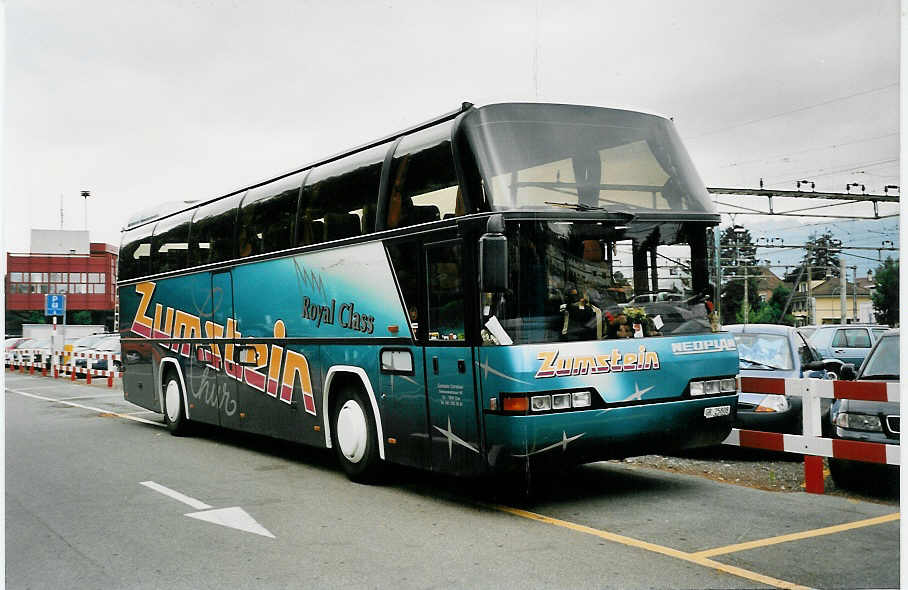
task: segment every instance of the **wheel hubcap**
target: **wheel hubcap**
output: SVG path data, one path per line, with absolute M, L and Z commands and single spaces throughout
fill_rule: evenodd
M 167 417 L 170 422 L 176 422 L 179 417 L 180 399 L 180 395 L 179 386 L 175 380 L 170 380 L 167 384 L 165 392 L 165 400 Z
M 347 400 L 339 411 L 336 426 L 338 444 L 343 455 L 352 463 L 358 463 L 365 454 L 368 432 L 365 414 L 359 404 L 353 400 Z

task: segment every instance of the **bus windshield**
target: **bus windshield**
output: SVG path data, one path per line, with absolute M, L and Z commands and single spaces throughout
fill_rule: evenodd
M 511 104 L 481 107 L 464 119 L 464 129 L 477 157 L 485 191 L 493 209 L 530 208 L 534 209 L 565 208 L 584 210 L 604 208 L 610 211 L 660 211 L 713 212 L 708 195 L 670 121 L 656 116 L 620 110 L 566 105 Z
M 706 254 L 706 224 L 690 222 L 633 222 L 623 226 L 620 222 L 596 221 L 520 221 L 507 223 L 509 279 L 507 292 L 481 294 L 485 344 L 517 344 L 677 335 L 711 332 L 716 325 L 710 322 L 711 303 Z

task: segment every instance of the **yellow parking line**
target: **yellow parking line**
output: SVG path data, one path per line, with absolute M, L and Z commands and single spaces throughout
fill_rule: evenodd
M 595 536 L 607 540 L 657 553 L 703 566 L 759 583 L 779 588 L 803 590 L 807 590 L 808 587 L 763 575 L 755 572 L 717 562 L 700 555 L 686 552 L 613 533 L 608 532 L 546 516 L 520 509 L 501 505 L 491 505 L 490 508 L 521 517 Z
M 700 557 L 709 557 L 741 551 L 787 542 L 842 532 L 859 528 L 896 521 L 900 519 L 900 513 L 893 513 L 887 515 L 849 523 L 800 532 L 743 543 L 698 552 L 691 554 Z

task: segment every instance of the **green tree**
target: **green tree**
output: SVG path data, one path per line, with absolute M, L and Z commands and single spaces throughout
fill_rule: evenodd
M 725 229 L 720 236 L 720 259 L 722 266 L 724 281 L 720 294 L 721 302 L 721 322 L 727 324 L 743 322 L 744 282 L 743 276 L 757 275 L 756 266 L 756 251 L 750 231 L 740 226 L 733 226 Z M 758 276 L 747 279 L 748 287 L 748 298 L 752 312 L 757 310 L 761 307 L 757 297 L 759 282 Z
M 889 257 L 876 270 L 874 281 L 874 289 L 871 297 L 877 321 L 882 324 L 893 326 L 898 322 L 899 316 L 899 262 Z
M 808 276 L 806 268 L 809 264 L 811 268 L 811 275 L 814 280 L 821 279 L 828 276 L 838 277 L 840 273 L 839 258 L 841 242 L 833 237 L 832 233 L 828 231 L 820 235 L 812 234 L 805 244 L 806 246 L 801 262 L 785 275 L 784 280 L 788 282 L 794 282 L 800 274 L 801 281 L 806 281 Z

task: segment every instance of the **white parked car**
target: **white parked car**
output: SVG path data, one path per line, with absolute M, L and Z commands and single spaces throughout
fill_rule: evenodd
M 106 371 L 112 369 L 118 371 L 121 369 L 122 364 L 120 360 L 113 359 L 113 355 L 118 355 L 120 352 L 120 340 L 119 335 L 105 335 L 103 339 L 98 340 L 92 348 L 88 348 L 81 351 L 85 356 L 72 357 L 70 362 L 73 367 L 85 369 Z M 77 376 L 84 376 L 85 372 L 77 373 Z

